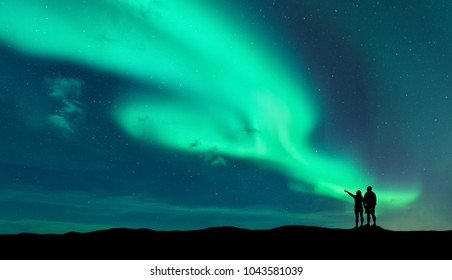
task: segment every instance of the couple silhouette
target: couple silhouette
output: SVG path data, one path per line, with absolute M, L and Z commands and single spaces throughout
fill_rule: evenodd
M 363 196 L 360 190 L 357 191 L 356 194 L 353 194 L 347 190 L 344 191 L 354 198 L 355 204 L 354 203 L 355 223 L 355 228 L 358 227 L 359 217 L 360 219 L 360 226 L 363 226 L 363 209 L 366 208 L 365 212 L 367 215 L 367 225 L 370 225 L 370 218 L 372 217 L 374 227 L 376 225 L 376 221 L 375 208 L 377 201 L 376 194 L 372 191 L 372 187 L 368 185 L 367 191 Z

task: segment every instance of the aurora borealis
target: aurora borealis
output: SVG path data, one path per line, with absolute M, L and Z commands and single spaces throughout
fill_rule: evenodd
M 395 230 L 443 230 L 452 228 L 452 172 L 452 78 L 451 1 L 347 1 L 196 1 L 96 0 L 89 1 L 21 0 L 0 2 L 0 126 L 0 233 L 86 231 L 115 227 L 148 228 L 160 230 L 193 229 L 227 225 L 248 228 L 268 228 L 291 224 L 346 228 L 354 226 L 353 202 L 343 189 L 355 192 L 372 185 L 377 195 L 377 219 L 382 227 Z

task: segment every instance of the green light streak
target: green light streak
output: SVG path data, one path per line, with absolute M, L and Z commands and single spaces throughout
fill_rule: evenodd
M 161 86 L 160 97 L 155 97 L 155 92 L 143 93 L 128 92 L 117 101 L 114 116 L 120 126 L 136 139 L 187 152 L 202 153 L 214 151 L 219 154 L 248 160 L 286 175 L 290 181 L 289 187 L 294 191 L 308 192 L 349 201 L 342 190 L 355 186 L 375 185 L 382 206 L 402 207 L 413 201 L 419 194 L 420 187 L 417 183 L 395 188 L 372 177 L 350 160 L 340 160 L 313 152 L 309 139 L 318 117 L 309 84 L 289 69 L 280 56 L 267 48 L 259 29 L 247 29 L 224 13 L 219 14 L 210 2 L 194 1 L 128 1 L 124 0 L 56 1 L 13 0 L 0 2 L 0 40 L 26 53 L 76 62 Z

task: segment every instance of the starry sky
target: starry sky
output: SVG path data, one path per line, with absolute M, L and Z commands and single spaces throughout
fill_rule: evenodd
M 84 232 L 115 227 L 144 228 L 159 230 L 183 230 L 222 226 L 263 229 L 286 225 L 308 225 L 335 228 L 354 227 L 353 199 L 343 191 L 364 191 L 370 184 L 377 195 L 377 224 L 391 230 L 452 230 L 452 16 L 452 2 L 448 0 L 381 1 L 285 0 L 210 1 L 106 0 L 3 0 L 0 7 L 0 233 L 62 233 L 72 231 Z

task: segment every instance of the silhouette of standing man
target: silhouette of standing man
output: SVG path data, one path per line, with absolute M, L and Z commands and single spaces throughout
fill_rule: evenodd
M 376 207 L 377 201 L 376 194 L 372 191 L 372 187 L 368 185 L 367 190 L 367 191 L 364 196 L 364 205 L 366 210 L 365 211 L 367 215 L 367 225 L 369 225 L 370 221 L 370 216 L 372 216 L 373 222 L 373 226 L 377 225 L 376 224 L 375 205 Z
M 359 218 L 360 216 L 361 224 L 359 225 L 363 226 L 363 201 L 364 199 L 360 190 L 357 191 L 355 195 L 351 193 L 347 190 L 344 191 L 350 195 L 350 196 L 354 198 L 354 202 L 355 202 L 354 206 L 355 220 L 355 228 L 359 226 L 358 225 Z

